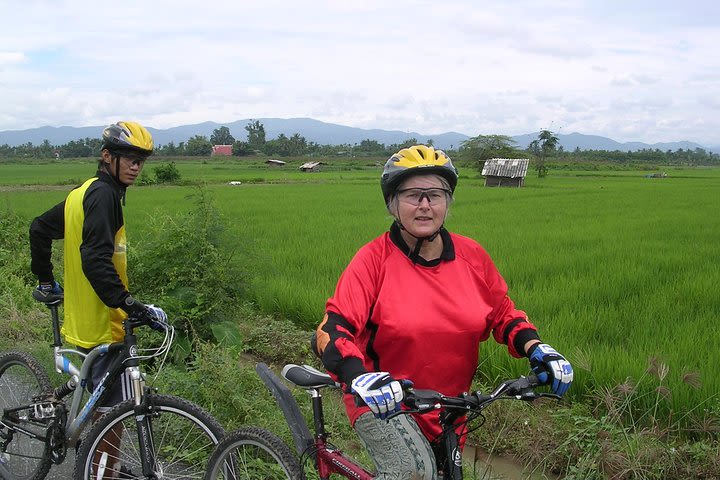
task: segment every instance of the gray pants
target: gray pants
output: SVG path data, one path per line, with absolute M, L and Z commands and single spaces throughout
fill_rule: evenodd
M 110 410 L 114 406 L 123 401 L 133 397 L 133 392 L 132 381 L 124 370 L 111 386 L 112 389 L 109 396 L 105 400 L 97 409 L 98 413 L 104 413 Z M 89 393 L 92 393 L 109 369 L 114 359 L 117 354 L 105 353 L 98 357 L 91 368 L 88 380 L 87 389 Z M 91 349 L 77 347 L 81 352 L 88 353 Z
M 375 464 L 377 471 L 376 479 L 389 480 L 434 480 L 438 479 L 434 454 L 428 441 L 422 433 L 411 415 L 400 415 L 388 421 L 376 419 L 371 412 L 367 412 L 357 419 L 354 426 L 357 433 Z

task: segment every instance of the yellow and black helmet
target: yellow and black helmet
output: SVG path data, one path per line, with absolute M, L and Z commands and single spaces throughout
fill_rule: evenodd
M 416 145 L 401 150 L 390 157 L 386 162 L 381 179 L 381 188 L 386 204 L 403 180 L 415 174 L 437 174 L 444 178 L 448 181 L 451 191 L 454 192 L 458 179 L 458 173 L 451 160 L 442 150 L 437 150 L 432 147 L 424 145 Z
M 116 151 L 121 150 L 128 151 L 134 151 L 146 155 L 152 155 L 154 146 L 152 136 L 148 130 L 137 122 L 127 121 L 120 121 L 105 128 L 103 132 L 103 142 L 102 149 L 107 149 L 111 151 Z

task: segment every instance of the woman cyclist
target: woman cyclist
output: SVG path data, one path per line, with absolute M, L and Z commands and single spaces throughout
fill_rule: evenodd
M 443 227 L 459 176 L 451 159 L 443 152 L 422 144 L 398 151 L 386 162 L 381 179 L 381 187 L 387 211 L 395 218 L 389 230 L 360 249 L 340 277 L 333 295 L 327 302 L 325 316 L 316 333 L 315 345 L 325 367 L 346 387 L 344 399 L 349 418 L 376 465 L 379 479 L 425 479 L 438 478 L 433 442 L 441 432 L 437 414 L 401 415 L 385 421 L 388 414 L 400 409 L 403 393 L 399 379 L 409 379 L 418 389 L 432 389 L 448 395 L 456 395 L 469 390 L 478 361 L 479 344 L 493 335 L 496 342 L 506 345 L 512 357 L 528 357 L 533 371 L 559 395 L 564 394 L 573 380 L 571 364 L 549 345 L 542 343 L 535 327 L 508 296 L 508 287 L 486 251 L 472 239 L 449 232 Z M 363 400 L 363 405 L 356 405 L 357 396 Z

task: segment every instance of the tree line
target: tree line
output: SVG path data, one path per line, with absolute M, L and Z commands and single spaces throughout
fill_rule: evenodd
M 554 134 L 548 130 L 542 130 L 536 139 L 526 148 L 519 148 L 510 136 L 498 135 L 480 135 L 468 139 L 456 148 L 447 151 L 451 157 L 463 163 L 473 165 L 480 169 L 486 160 L 492 158 L 531 158 L 539 176 L 544 176 L 548 163 L 606 163 L 631 166 L 644 165 L 673 165 L 686 166 L 705 165 L 709 166 L 720 165 L 720 155 L 699 148 L 671 150 L 647 149 L 632 151 L 583 150 L 565 151 Z M 262 154 L 269 156 L 290 157 L 310 156 L 365 157 L 388 157 L 398 150 L 418 143 L 433 144 L 432 138 L 420 142 L 415 138 L 409 138 L 402 143 L 386 145 L 375 140 L 367 139 L 355 144 L 324 145 L 309 141 L 298 133 L 288 136 L 281 134 L 273 139 L 267 139 L 264 126 L 259 120 L 251 120 L 245 127 L 247 139 L 235 139 L 226 125 L 215 129 L 210 137 L 196 135 L 184 142 L 156 145 L 155 155 L 168 157 L 187 156 L 210 157 L 214 145 L 232 145 L 232 155 L 240 157 Z M 17 146 L 0 145 L 0 158 L 34 158 L 39 159 L 96 157 L 103 141 L 98 138 L 86 138 L 71 141 L 62 145 L 53 145 L 46 139 L 39 146 L 29 143 Z

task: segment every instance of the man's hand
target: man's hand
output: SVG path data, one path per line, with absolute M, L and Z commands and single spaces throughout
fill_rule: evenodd
M 158 331 L 162 331 L 166 330 L 167 318 L 166 313 L 159 307 L 150 304 L 145 306 L 147 310 L 147 314 L 149 321 L 149 326 L 153 329 Z
M 138 301 L 131 296 L 127 296 L 125 300 L 122 308 L 127 312 L 129 316 L 136 318 L 140 320 L 145 320 L 150 327 L 155 330 L 162 331 L 166 330 L 165 326 L 167 323 L 167 316 L 162 309 L 151 304 L 150 305 L 146 305 Z
M 361 398 L 370 409 L 377 419 L 384 419 L 390 414 L 399 411 L 404 395 L 400 382 L 396 380 L 387 372 L 369 372 L 358 376 L 351 383 L 351 390 Z
M 546 385 L 550 385 L 553 393 L 562 396 L 569 388 L 572 382 L 574 374 L 571 364 L 560 354 L 553 348 L 546 344 L 536 344 L 530 347 L 529 358 L 531 367 L 533 371 L 537 376 L 539 381 Z
M 53 281 L 51 282 L 42 282 L 33 290 L 32 295 L 36 300 L 45 303 L 52 303 L 64 299 L 64 291 L 57 281 Z

